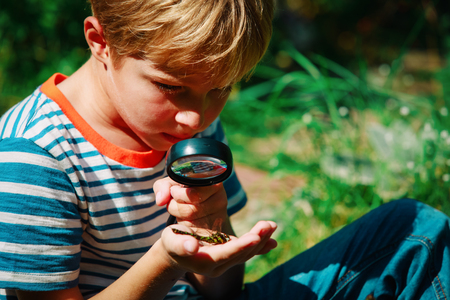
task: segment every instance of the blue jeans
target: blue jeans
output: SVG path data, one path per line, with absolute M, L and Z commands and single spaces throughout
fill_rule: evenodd
M 442 213 L 417 201 L 409 200 L 398 200 L 383 205 L 367 214 L 322 242 L 275 269 L 256 282 L 247 284 L 239 299 L 306 299 L 310 300 L 321 299 L 403 299 L 407 300 L 418 299 L 450 299 L 450 219 Z

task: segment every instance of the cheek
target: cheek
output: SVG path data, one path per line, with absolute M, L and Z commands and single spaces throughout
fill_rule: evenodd
M 122 95 L 122 102 L 120 99 L 116 106 L 121 119 L 134 131 L 143 133 L 145 132 L 149 134 L 155 131 L 160 131 L 160 129 L 166 127 L 172 121 L 173 115 L 171 108 L 165 103 L 161 103 L 153 98 L 149 98 L 148 95 L 144 95 L 131 91 L 130 92 Z
M 139 124 L 144 127 L 159 127 L 164 125 L 171 121 L 174 117 L 172 111 L 164 105 L 159 105 L 154 103 L 150 103 L 146 101 L 142 101 L 141 105 L 136 103 L 136 102 L 129 106 L 124 108 L 124 109 L 129 111 L 128 118 L 132 120 L 130 121 L 135 124 Z
M 212 121 L 218 117 L 222 111 L 227 101 L 227 98 L 219 98 L 217 99 L 213 99 L 210 104 L 205 115 L 208 118 L 213 119 Z
M 169 102 L 161 94 L 144 85 L 130 84 L 128 85 L 122 85 L 120 91 L 120 95 L 117 100 L 116 106 L 120 108 L 120 113 L 123 117 L 133 121 L 135 123 L 148 123 L 154 120 L 161 120 L 168 119 L 173 113 Z

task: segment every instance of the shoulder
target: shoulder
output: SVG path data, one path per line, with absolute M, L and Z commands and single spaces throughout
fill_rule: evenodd
M 35 164 L 44 165 L 51 165 L 55 158 L 51 155 L 44 149 L 32 141 L 28 139 L 21 137 L 11 137 L 0 140 L 0 164 L 9 161 L 21 162 L 23 163 L 37 165 Z
M 47 96 L 38 88 L 31 95 L 14 106 L 3 115 L 0 120 L 0 139 L 11 137 L 23 137 L 30 133 L 35 132 L 36 135 L 50 128 L 58 126 L 61 122 L 59 119 L 63 114 L 56 103 Z

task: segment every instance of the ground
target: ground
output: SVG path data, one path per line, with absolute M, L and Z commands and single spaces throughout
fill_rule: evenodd
M 296 188 L 304 185 L 304 179 L 297 176 L 292 176 L 281 178 L 275 178 L 268 173 L 263 171 L 246 166 L 238 164 L 235 168 L 236 173 L 247 194 L 248 200 L 247 205 L 240 211 L 231 217 L 234 228 L 238 236 L 248 232 L 257 221 L 262 220 L 269 220 L 273 219 L 272 211 L 274 206 L 281 201 L 285 199 L 289 199 L 293 194 Z

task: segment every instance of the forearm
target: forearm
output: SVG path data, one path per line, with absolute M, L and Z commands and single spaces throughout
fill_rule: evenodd
M 91 299 L 95 300 L 108 299 L 106 300 L 123 299 L 131 300 L 152 299 L 163 299 L 177 280 L 185 273 L 179 270 L 174 267 L 169 258 L 165 256 L 164 252 L 159 250 L 160 241 L 154 244 L 150 250 L 125 273 L 117 280 L 107 288 Z
M 125 299 L 130 300 L 159 299 L 163 299 L 177 280 L 184 274 L 184 271 L 179 271 L 161 249 L 161 240 L 154 244 L 150 250 L 126 272 L 112 284 L 90 299 L 97 300 L 106 300 Z M 19 300 L 82 300 L 83 298 L 78 287 L 69 289 L 54 291 L 44 291 L 40 292 L 32 291 L 16 291 Z
M 220 276 L 214 278 L 197 274 L 187 273 L 187 277 L 191 283 L 195 286 L 199 293 L 207 299 L 231 299 L 240 293 L 242 289 L 245 269 L 245 264 L 241 264 L 233 267 Z M 230 222 L 228 218 L 227 218 L 222 225 L 222 232 L 226 233 L 230 235 L 235 235 Z

